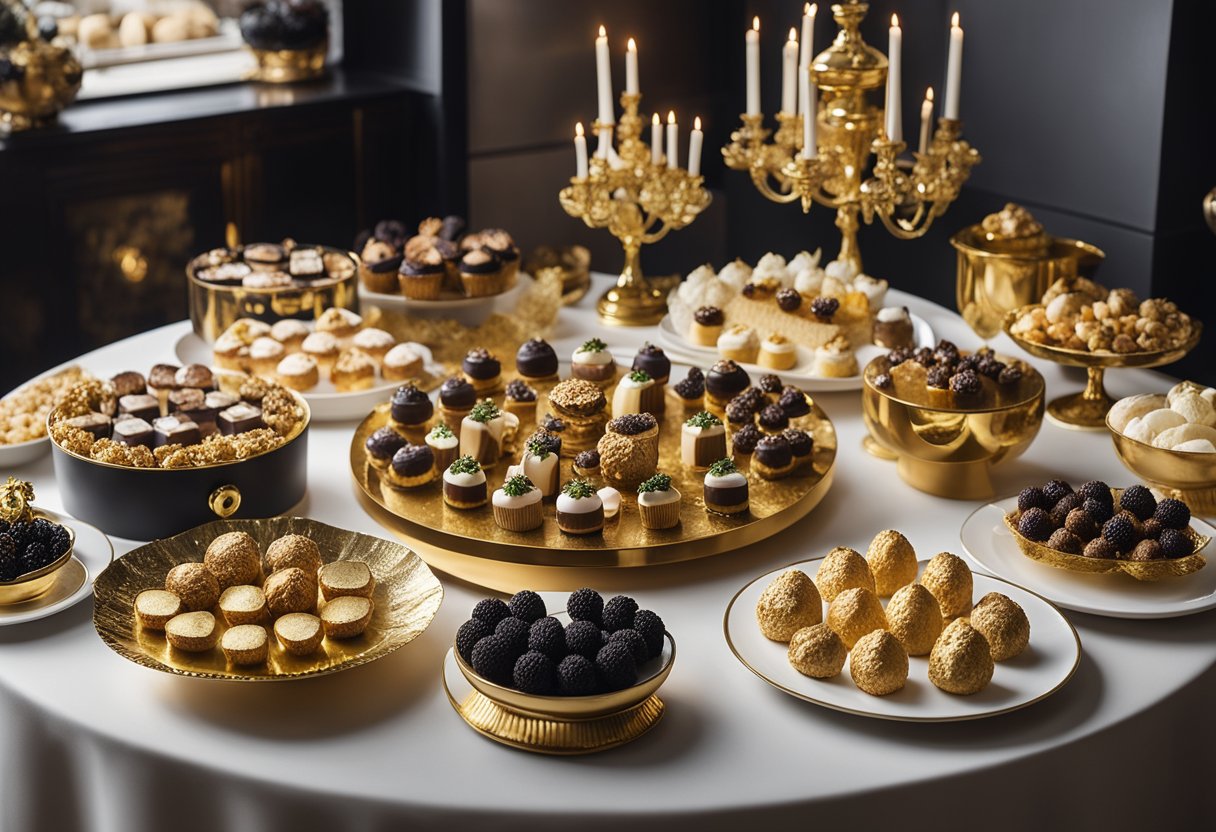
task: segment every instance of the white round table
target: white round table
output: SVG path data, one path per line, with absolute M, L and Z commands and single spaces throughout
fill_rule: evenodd
M 923 558 L 942 550 L 960 551 L 958 528 L 978 503 L 934 498 L 903 485 L 891 464 L 864 454 L 858 392 L 818 395 L 838 430 L 840 445 L 835 486 L 811 515 L 781 535 L 736 553 L 661 568 L 620 570 L 606 591 L 627 591 L 662 615 L 680 647 L 675 669 L 662 691 L 668 713 L 651 733 L 629 746 L 585 758 L 553 758 L 513 751 L 478 736 L 451 709 L 440 684 L 441 660 L 481 591 L 443 575 L 446 602 L 424 636 L 382 661 L 335 676 L 275 685 L 243 685 L 171 677 L 128 663 L 107 649 L 93 631 L 89 602 L 48 620 L 0 629 L 0 829 L 185 830 L 401 829 L 412 823 L 527 829 L 728 828 L 755 822 L 804 826 L 841 820 L 868 829 L 888 821 L 943 828 L 1023 829 L 1036 825 L 1120 828 L 1196 826 L 1216 809 L 1216 792 L 1203 781 L 1216 767 L 1216 723 L 1209 706 L 1216 684 L 1216 613 L 1160 621 L 1126 621 L 1069 613 L 1084 646 L 1080 668 L 1065 689 L 1028 709 L 996 718 L 961 724 L 900 724 L 840 714 L 789 698 L 760 681 L 733 658 L 722 635 L 723 608 L 740 586 L 769 569 L 844 545 L 862 548 L 883 527 L 904 530 Z M 1047 423 L 1026 455 L 998 469 L 998 493 L 1052 477 L 1129 482 L 1106 434 L 1074 432 Z M 358 506 L 346 458 L 354 422 L 312 425 L 308 497 L 294 512 L 346 528 L 390 536 Z M 190 326 L 183 321 L 83 355 L 81 364 L 101 375 L 173 360 L 173 344 Z M 593 305 L 607 278 L 600 276 L 581 304 L 563 311 L 551 342 L 564 356 L 593 331 L 628 355 L 647 335 L 646 330 L 600 328 Z M 965 348 L 978 342 L 955 313 L 895 291 L 888 302 L 904 303 Z M 1112 394 L 1168 389 L 1172 380 L 1152 372 L 1109 373 Z M 41 504 L 60 507 L 49 459 L 13 472 L 33 481 Z M 1035 360 L 1053 396 L 1083 386 L 1083 377 Z M 119 556 L 137 543 L 115 539 Z M 998 351 L 1018 353 L 1001 335 Z

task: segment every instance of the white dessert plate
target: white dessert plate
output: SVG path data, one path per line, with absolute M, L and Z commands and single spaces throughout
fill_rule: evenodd
M 798 345 L 798 362 L 793 369 L 777 371 L 746 362 L 740 366 L 752 374 L 776 373 L 785 383 L 796 384 L 811 392 L 823 392 L 860 389 L 863 382 L 860 372 L 873 358 L 887 353 L 888 349 L 875 345 L 865 345 L 855 350 L 859 370 L 858 374 L 840 378 L 823 377 L 813 372 L 814 351 Z M 670 356 L 705 369 L 721 357 L 715 348 L 692 344 L 676 329 L 671 317 L 667 314 L 658 325 L 658 342 Z M 937 338 L 928 322 L 913 313 L 910 318 L 913 324 L 917 347 L 925 346 L 933 347 Z
M 60 524 L 71 528 L 76 535 L 72 558 L 56 571 L 56 579 L 46 591 L 37 597 L 14 604 L 0 604 L 0 626 L 15 625 L 48 617 L 73 606 L 92 594 L 94 579 L 112 562 L 114 551 L 109 538 L 96 527 L 68 516 L 40 508 L 40 513 Z
M 1216 565 L 1210 564 L 1190 575 L 1151 582 L 1138 581 L 1126 574 L 1082 574 L 1045 565 L 1023 555 L 1003 520 L 1005 514 L 1017 508 L 1017 497 L 1013 496 L 979 508 L 968 517 L 959 532 L 963 548 L 973 562 L 985 570 L 1041 594 L 1059 606 L 1080 612 L 1115 618 L 1149 619 L 1185 616 L 1216 608 Z M 1194 516 L 1190 524 L 1198 533 L 1216 538 L 1216 528 Z
M 349 392 L 338 392 L 323 372 L 321 380 L 315 388 L 301 393 L 310 406 L 313 421 L 337 421 L 363 418 L 373 408 L 385 400 L 404 381 L 386 381 L 378 377 L 376 382 L 371 388 Z M 175 354 L 182 364 L 198 363 L 211 366 L 213 362 L 212 347 L 192 331 L 183 335 L 175 344 Z M 408 342 L 423 357 L 424 365 L 429 373 L 442 373 L 442 367 L 435 364 L 430 349 L 421 344 Z
M 521 271 L 514 286 L 502 293 L 486 297 L 466 297 L 452 293 L 443 293 L 439 298 L 432 300 L 420 300 L 408 298 L 399 293 L 388 294 L 371 292 L 360 283 L 358 290 L 361 303 L 420 317 L 435 318 L 450 318 L 465 326 L 478 326 L 495 312 L 509 313 L 513 311 L 523 292 L 535 282 L 531 276 Z
M 769 583 L 781 573 L 796 567 L 813 579 L 823 558 L 817 558 L 777 569 L 750 582 L 729 602 L 724 619 L 725 636 L 732 651 L 743 665 L 777 689 L 793 696 L 832 709 L 867 717 L 909 722 L 943 722 L 971 720 L 999 715 L 1034 704 L 1062 688 L 1074 674 L 1080 660 L 1080 640 L 1075 630 L 1065 617 L 1043 597 L 1002 580 L 974 573 L 974 602 L 989 592 L 1003 593 L 1022 607 L 1030 622 L 1030 643 L 1021 655 L 997 664 L 991 681 L 985 689 L 971 696 L 952 695 L 941 690 L 928 680 L 928 656 L 909 657 L 909 677 L 903 689 L 885 696 L 873 696 L 860 690 L 851 679 L 848 660 L 838 676 L 828 679 L 814 679 L 798 673 L 787 660 L 788 645 L 767 639 L 760 631 L 755 614 L 756 602 Z
M 49 437 L 43 436 L 39 438 L 17 443 L 0 445 L 0 468 L 10 469 L 25 465 L 34 461 L 49 451 L 50 447 Z M 38 381 L 61 372 L 71 367 L 73 363 L 69 362 L 52 368 L 28 380 L 7 394 L 3 398 L 16 394 L 26 387 Z

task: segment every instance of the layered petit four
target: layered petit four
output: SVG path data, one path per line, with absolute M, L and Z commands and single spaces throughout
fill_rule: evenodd
M 442 492 L 443 500 L 447 505 L 457 509 L 472 509 L 485 505 L 488 500 L 486 477 L 480 465 L 473 456 L 461 456 L 444 471 Z
M 797 348 L 795 344 L 779 333 L 771 333 L 760 341 L 757 362 L 760 366 L 777 370 L 790 370 L 797 364 Z
M 533 485 L 541 497 L 556 497 L 560 486 L 560 463 L 559 454 L 549 440 L 547 433 L 532 436 L 525 444 L 520 463 L 521 472 Z
M 519 421 L 513 414 L 501 411 L 490 399 L 483 399 L 475 405 L 461 423 L 460 432 L 460 452 L 462 456 L 473 456 L 482 468 L 491 468 L 497 464 L 518 429 Z
M 726 430 L 721 420 L 706 410 L 695 414 L 684 423 L 681 430 L 681 460 L 684 465 L 698 469 L 708 468 L 715 461 L 727 456 L 726 439 Z
M 736 467 L 732 459 L 724 457 L 711 465 L 704 478 L 704 502 L 707 511 L 714 514 L 733 515 L 747 512 L 749 505 L 749 490 L 747 478 Z
M 632 370 L 618 384 L 613 394 L 612 411 L 614 417 L 645 412 L 654 413 L 662 413 L 663 388 L 644 370 Z
M 724 358 L 741 363 L 755 363 L 760 349 L 760 342 L 757 333 L 752 327 L 741 324 L 733 324 L 722 331 L 717 342 L 718 353 Z
M 434 459 L 434 467 L 436 471 L 445 471 L 459 455 L 459 447 L 460 441 L 456 434 L 444 423 L 440 421 L 424 437 L 425 444 L 431 449 Z
M 557 419 L 564 425 L 561 432 L 566 455 L 573 455 L 593 447 L 603 430 L 608 418 L 606 411 L 607 403 L 603 390 L 593 382 L 576 378 L 560 382 L 551 389 L 548 397 Z
M 493 494 L 491 500 L 494 520 L 502 528 L 508 531 L 523 532 L 537 528 L 543 523 L 542 504 L 542 493 L 526 475 L 517 475 L 509 478 Z

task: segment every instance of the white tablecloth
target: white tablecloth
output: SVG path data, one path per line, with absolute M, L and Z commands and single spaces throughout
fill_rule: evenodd
M 654 731 L 628 747 L 586 758 L 551 758 L 513 751 L 477 736 L 452 710 L 439 683 L 440 664 L 456 629 L 482 591 L 442 575 L 447 598 L 426 634 L 385 660 L 335 676 L 275 685 L 240 685 L 171 677 L 125 662 L 95 636 L 88 602 L 49 620 L 0 629 L 0 830 L 188 830 L 403 829 L 407 823 L 455 823 L 501 829 L 683 828 L 736 828 L 745 821 L 806 825 L 843 821 L 867 829 L 888 821 L 943 828 L 1021 829 L 1036 826 L 1129 829 L 1196 826 L 1213 816 L 1216 724 L 1209 704 L 1216 687 L 1216 613 L 1162 621 L 1123 621 L 1069 613 L 1084 643 L 1080 669 L 1064 690 L 1027 710 L 975 723 L 899 724 L 841 714 L 787 697 L 756 678 L 733 658 L 722 636 L 722 611 L 739 586 L 771 568 L 846 544 L 860 548 L 882 527 L 903 529 L 923 556 L 959 548 L 958 529 L 977 503 L 932 498 L 901 483 L 891 464 L 865 455 L 858 393 L 819 395 L 841 439 L 835 486 L 817 509 L 793 528 L 744 551 L 666 568 L 621 570 L 608 590 L 626 590 L 662 615 L 681 646 L 675 669 L 661 692 L 669 711 Z M 1051 476 L 1128 482 L 1106 436 L 1045 426 L 1029 452 L 1000 470 L 998 492 L 1011 492 Z M 316 424 L 311 428 L 309 494 L 296 512 L 358 531 L 388 535 L 358 507 L 346 460 L 352 424 Z M 173 344 L 189 327 L 182 322 L 114 344 L 81 359 L 102 375 L 173 359 Z M 604 279 L 579 306 L 563 311 L 553 342 L 563 355 L 598 327 L 592 306 Z M 965 348 L 977 342 L 955 314 L 918 299 L 892 294 Z M 1115 395 L 1169 388 L 1166 376 L 1129 371 L 1110 374 L 1108 384 Z M 34 481 L 40 504 L 60 506 L 48 457 L 16 473 Z M 1079 389 L 1084 379 L 1037 361 L 1052 395 Z M 643 330 L 613 329 L 600 334 L 627 355 L 647 336 Z M 115 539 L 119 555 L 137 544 Z M 1002 336 L 998 350 L 1017 352 Z

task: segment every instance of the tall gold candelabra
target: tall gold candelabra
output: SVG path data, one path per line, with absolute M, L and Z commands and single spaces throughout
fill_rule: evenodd
M 664 156 L 653 162 L 650 149 L 641 137 L 643 122 L 637 111 L 642 95 L 625 92 L 620 99 L 624 112 L 617 127 L 596 122 L 593 127 L 594 135 L 604 137 L 605 131 L 617 133 L 616 146 L 603 158 L 599 153 L 589 161 L 587 177 L 573 177 L 558 195 L 564 211 L 593 228 L 607 228 L 624 246 L 624 266 L 616 284 L 599 299 L 597 308 L 602 320 L 613 325 L 654 325 L 666 314 L 666 295 L 648 283 L 640 267 L 640 246 L 661 240 L 668 232 L 686 227 L 710 204 L 711 196 L 703 186 L 703 177 L 682 168 L 668 169 Z
M 832 46 L 814 58 L 810 71 L 819 91 L 815 154 L 803 158 L 803 115 L 779 111 L 775 135 L 763 126 L 763 115 L 741 115 L 742 124 L 722 151 L 727 167 L 748 172 L 756 188 L 769 200 L 780 203 L 799 202 L 805 214 L 815 202 L 837 210 L 836 224 L 843 236 L 838 260 L 849 262 L 858 272 L 862 268 L 856 237 L 860 219 L 870 225 L 876 216 L 891 233 L 901 239 L 920 238 L 955 199 L 980 155 L 961 136 L 961 121 L 941 117 L 925 152 L 914 152 L 911 165 L 899 158 L 907 146 L 903 141 L 891 141 L 883 128 L 884 109 L 870 100 L 884 96 L 888 70 L 887 57 L 863 41 L 858 28 L 869 7 L 865 2 L 850 2 L 831 6 L 840 29 Z

